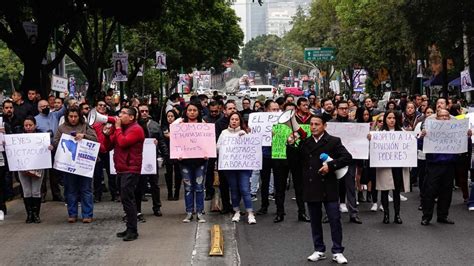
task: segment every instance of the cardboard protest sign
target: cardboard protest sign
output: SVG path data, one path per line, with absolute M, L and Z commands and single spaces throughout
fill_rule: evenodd
M 114 53 L 112 54 L 113 72 L 112 77 L 115 82 L 119 82 L 128 81 L 128 53 L 118 52 L 120 53 Z
M 180 123 L 178 124 L 170 124 L 170 159 L 187 158 L 217 158 L 216 148 L 215 129 L 215 125 L 211 123 Z
M 67 78 L 59 77 L 61 76 L 52 75 L 51 84 L 51 90 L 57 91 L 63 93 L 68 91 L 68 80 Z
M 20 171 L 42 169 L 46 169 L 51 168 L 52 164 L 51 159 L 51 151 L 47 148 L 50 144 L 50 137 L 49 133 L 30 133 L 26 134 L 4 134 L 5 146 L 5 150 L 10 171 Z
M 272 128 L 275 123 L 276 125 L 281 114 L 281 112 L 257 112 L 255 113 L 250 113 L 249 118 L 248 125 L 251 130 L 251 133 L 256 134 L 261 134 L 262 138 L 262 146 L 272 146 Z
M 237 134 L 233 136 L 224 136 L 219 139 L 219 157 L 218 170 L 258 170 L 262 169 L 262 153 L 261 136 L 257 134 L 247 134 L 240 136 Z
M 417 167 L 417 144 L 416 133 L 409 131 L 376 131 L 374 132 L 370 132 L 371 136 L 370 147 L 370 167 Z
M 143 145 L 142 159 L 142 163 L 141 174 L 146 175 L 157 174 L 157 165 L 156 146 L 154 143 L 155 139 L 153 138 L 146 138 Z M 116 173 L 115 165 L 113 160 L 114 150 L 110 151 L 109 161 L 110 169 L 110 173 L 115 175 Z
M 468 140 L 467 133 L 469 126 L 469 119 L 457 120 L 456 119 L 446 120 L 426 119 L 425 124 L 426 135 L 423 140 L 423 153 L 433 153 L 456 154 L 467 152 Z
M 328 122 L 326 130 L 329 134 L 340 138 L 344 146 L 351 154 L 354 159 L 368 159 L 369 155 L 369 140 L 366 138 L 370 131 L 370 123 L 350 123 Z
M 94 173 L 94 170 L 100 146 L 98 142 L 83 139 L 79 141 L 74 140 L 74 137 L 63 133 L 59 142 L 55 156 L 53 168 L 65 172 L 92 178 Z
M 286 146 L 288 135 L 289 137 L 292 132 L 292 131 L 287 125 L 283 124 L 275 124 L 273 126 L 272 149 L 272 159 L 285 159 L 287 158 L 286 153 Z M 311 137 L 311 133 L 310 128 L 308 124 L 304 124 L 300 125 L 306 132 Z

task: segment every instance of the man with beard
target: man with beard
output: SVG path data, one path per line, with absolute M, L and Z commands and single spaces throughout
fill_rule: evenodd
M 213 182 L 215 165 L 217 160 L 217 158 L 209 158 L 208 161 L 208 165 L 206 175 L 206 180 L 205 184 L 206 188 L 206 193 L 205 200 L 211 200 L 213 196 L 215 191 L 214 192 Z M 216 121 L 223 117 L 223 115 L 220 111 L 218 102 L 214 101 L 212 101 L 208 106 L 208 108 L 209 114 L 203 117 L 203 120 L 207 123 L 216 123 Z
M 321 104 L 323 109 L 322 114 L 322 116 L 325 120 L 326 121 L 333 119 L 334 107 L 334 105 L 331 99 L 326 98 L 321 100 Z

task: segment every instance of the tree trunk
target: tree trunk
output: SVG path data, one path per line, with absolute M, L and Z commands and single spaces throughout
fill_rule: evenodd
M 41 69 L 41 62 L 32 57 L 28 57 L 24 62 L 24 73 L 20 86 L 19 90 L 25 94 L 26 96 L 28 89 L 34 88 L 37 89 L 41 92 L 42 92 L 43 88 L 41 88 L 41 75 L 40 77 Z
M 445 55 L 442 60 L 442 80 L 443 84 L 442 91 L 442 95 L 447 98 L 448 98 L 448 78 L 447 63 L 447 59 Z

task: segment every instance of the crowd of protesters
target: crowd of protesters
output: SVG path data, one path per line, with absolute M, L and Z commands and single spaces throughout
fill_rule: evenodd
M 368 160 L 354 160 L 337 137 L 330 136 L 325 130 L 327 122 L 344 123 L 370 123 L 371 131 L 418 131 L 420 141 L 427 134 L 423 126 L 426 119 L 448 120 L 453 117 L 465 114 L 467 110 L 455 99 L 440 98 L 432 102 L 423 94 L 397 100 L 391 98 L 384 107 L 379 109 L 376 100 L 370 97 L 345 99 L 340 95 L 321 99 L 315 95 L 297 98 L 291 95 L 263 101 L 244 98 L 241 103 L 242 109 L 238 110 L 235 100 L 225 100 L 223 96 L 216 94 L 211 98 L 205 95 L 194 95 L 186 104 L 177 92 L 169 96 L 162 106 L 156 96 L 143 100 L 134 97 L 128 101 L 115 102 L 112 90 L 94 100 L 94 104 L 50 96 L 43 100 L 35 90 L 29 90 L 27 99 L 23 99 L 21 92 L 14 92 L 11 98 L 3 102 L 3 126 L 1 131 L 6 134 L 29 134 L 37 132 L 50 133 L 52 156 L 62 134 L 72 135 L 77 141 L 84 139 L 100 142 L 100 149 L 93 179 L 51 169 L 14 172 L 9 171 L 5 153 L 0 153 L 0 210 L 7 215 L 6 201 L 12 194 L 12 179 L 20 180 L 27 217 L 25 223 L 40 223 L 40 206 L 46 199 L 48 180 L 53 201 L 65 201 L 67 205 L 67 221 L 74 224 L 78 219 L 78 203 L 80 202 L 82 223 L 91 223 L 95 218 L 93 214 L 94 205 L 102 201 L 104 193 L 109 192 L 112 201 L 122 202 L 127 230 L 116 235 L 127 241 L 135 240 L 138 236 L 137 222 L 145 222 L 141 205 L 147 189 L 152 195 L 154 216 L 162 216 L 158 175 L 140 175 L 144 138 L 154 138 L 157 152 L 163 162 L 168 201 L 179 200 L 183 186 L 185 207 L 183 222 L 188 223 L 194 220 L 206 223 L 204 203 L 218 195 L 222 203 L 221 214 L 232 214 L 231 222 L 239 222 L 246 212 L 248 224 L 256 224 L 258 215 L 266 215 L 274 198 L 276 207 L 275 223 L 283 222 L 287 214 L 284 207 L 287 183 L 290 177 L 294 184 L 298 221 L 311 223 L 315 252 L 308 259 L 314 261 L 324 258 L 325 247 L 322 238 L 321 223 L 330 223 L 333 239 L 333 259 L 340 264 L 348 261 L 343 257 L 341 213 L 348 213 L 350 222 L 361 225 L 364 219 L 359 216 L 358 204 L 365 201 L 371 204 L 370 211 L 383 211 L 382 223 L 402 224 L 401 201 L 408 200 L 401 192 L 409 192 L 414 187 L 419 187 L 420 199 L 419 209 L 422 213 L 421 225 L 429 225 L 433 216 L 435 202 L 437 201 L 437 222 L 447 224 L 455 223 L 448 215 L 453 189 L 460 188 L 468 210 L 474 211 L 474 192 L 469 193 L 468 179 L 471 168 L 471 141 L 467 154 L 423 154 L 421 144 L 418 153 L 418 167 L 371 168 Z M 262 170 L 245 169 L 217 171 L 218 158 L 186 158 L 170 159 L 170 125 L 174 123 L 215 123 L 217 150 L 223 148 L 221 138 L 230 135 L 244 135 L 250 133 L 248 122 L 251 112 L 280 112 L 294 109 L 297 124 L 310 124 L 311 135 L 301 132 L 296 132 L 287 137 L 287 159 L 272 159 L 271 147 L 262 147 Z M 109 117 L 105 123 L 95 123 L 87 118 L 93 108 L 96 113 Z M 335 156 L 333 162 L 322 164 L 318 156 L 327 151 Z M 333 171 L 348 165 L 348 173 L 337 181 Z M 111 174 L 109 162 L 112 148 L 116 174 Z M 219 176 L 219 194 L 215 193 L 214 179 Z M 394 215 L 390 218 L 389 201 L 393 201 Z M 261 200 L 258 210 L 254 208 L 254 202 Z M 107 175 L 107 186 L 105 182 L 104 168 Z M 327 214 L 322 214 L 322 204 Z M 241 212 L 241 200 L 245 211 Z M 316 172 L 307 171 L 314 168 Z

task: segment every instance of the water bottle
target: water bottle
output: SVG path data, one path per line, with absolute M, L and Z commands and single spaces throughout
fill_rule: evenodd
M 341 179 L 342 178 L 346 175 L 348 170 L 348 166 L 346 166 L 344 167 L 339 169 L 335 171 L 335 176 L 336 174 L 337 179 Z M 328 154 L 324 153 L 323 152 L 320 156 L 320 159 L 324 165 L 325 164 L 333 160 Z

